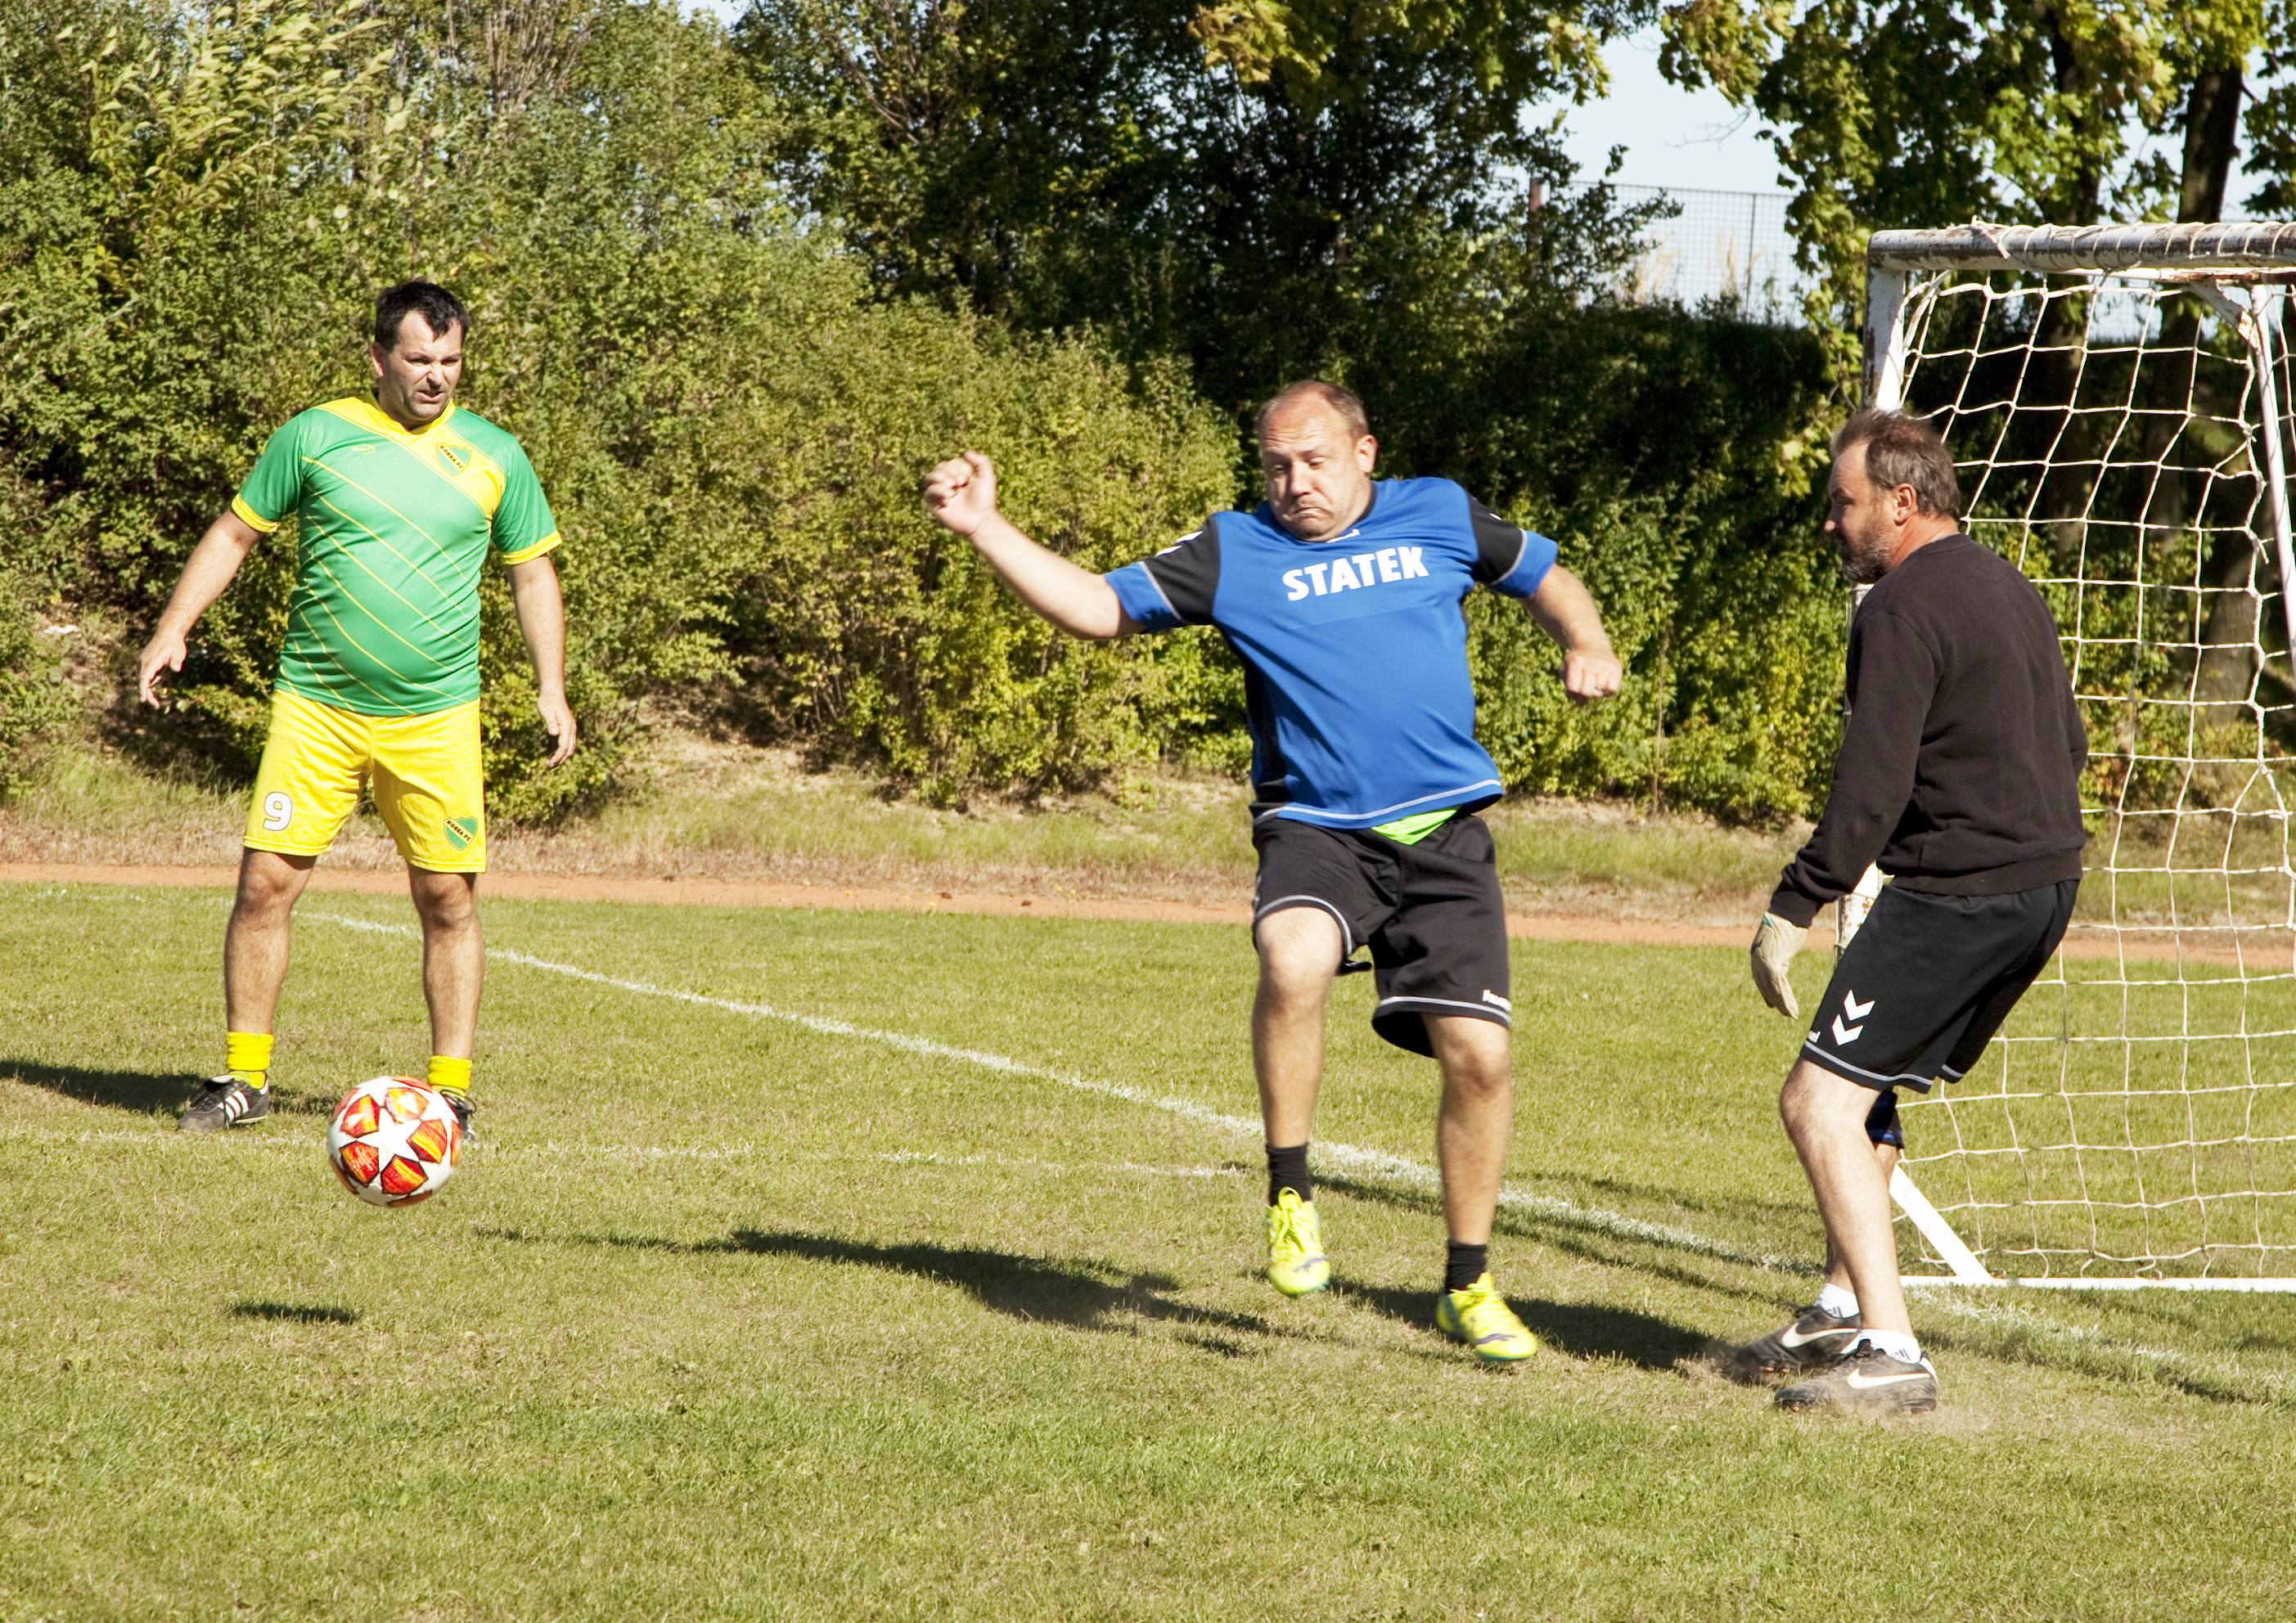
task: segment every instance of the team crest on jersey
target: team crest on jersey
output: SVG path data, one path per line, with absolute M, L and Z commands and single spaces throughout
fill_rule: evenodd
M 472 454 L 469 447 L 453 442 L 441 442 L 437 447 L 437 455 L 454 474 L 459 475 L 468 471 L 472 462 Z

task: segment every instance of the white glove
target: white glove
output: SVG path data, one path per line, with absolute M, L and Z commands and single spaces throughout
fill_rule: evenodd
M 1753 982 L 1764 1000 L 1773 1008 L 1789 1018 L 1797 1018 L 1800 1009 L 1787 973 L 1792 961 L 1803 944 L 1808 930 L 1773 914 L 1765 914 L 1751 947 L 1751 962 Z

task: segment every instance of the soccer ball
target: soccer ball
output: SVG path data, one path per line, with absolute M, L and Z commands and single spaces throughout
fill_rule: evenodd
M 447 1182 L 459 1160 L 463 1132 L 453 1109 L 442 1094 L 413 1078 L 386 1076 L 364 1082 L 347 1093 L 332 1117 L 327 1135 L 328 1161 L 345 1187 L 362 1201 L 382 1206 L 407 1206 L 426 1200 Z

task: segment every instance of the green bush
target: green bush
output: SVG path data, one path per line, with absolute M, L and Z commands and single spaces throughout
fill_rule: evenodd
M 504 579 L 483 585 L 487 766 L 497 819 L 547 822 L 613 791 L 650 699 L 694 702 L 934 799 L 1090 787 L 1169 758 L 1234 772 L 1246 756 L 1239 673 L 1208 633 L 1082 645 L 1037 622 L 920 504 L 924 469 L 967 447 L 998 459 L 1009 512 L 1031 534 L 1096 570 L 1150 553 L 1239 498 L 1239 422 L 1201 398 L 1204 361 L 1119 355 L 1090 330 L 1029 336 L 990 317 L 898 297 L 770 168 L 796 127 L 714 23 L 661 4 L 513 2 L 520 52 L 459 51 L 434 0 L 250 0 L 177 7 L 154 0 L 0 0 L 0 560 L 41 594 L 147 628 L 195 541 L 278 422 L 314 402 L 366 388 L 362 332 L 374 288 L 413 273 L 455 285 L 475 311 L 463 400 L 522 439 L 562 522 L 570 687 L 586 743 L 570 766 L 547 774 L 525 653 Z M 1611 307 L 1590 291 L 1617 223 L 1590 201 L 1568 230 L 1555 209 L 1521 240 L 1473 234 L 1470 250 L 1374 232 L 1326 325 L 1386 444 L 1386 472 L 1450 474 L 1519 521 L 1553 534 L 1601 601 L 1630 676 L 1617 703 L 1574 710 L 1550 676 L 1555 655 L 1518 609 L 1479 599 L 1470 609 L 1485 733 L 1510 786 L 1560 794 L 1628 793 L 1751 816 L 1802 809 L 1823 783 L 1840 688 L 1841 597 L 1790 443 L 1824 375 L 1814 341 L 1706 315 Z M 291 533 L 262 545 L 201 627 L 169 736 L 232 774 L 252 771 L 293 573 Z
M 39 93 L 0 118 L 0 347 L 35 364 L 0 372 L 0 473 L 26 512 L 4 545 L 50 588 L 149 626 L 190 548 L 277 422 L 310 403 L 365 388 L 359 340 L 373 288 L 412 273 L 457 286 L 474 308 L 465 403 L 521 436 L 564 529 L 570 688 L 586 742 L 570 766 L 545 775 L 523 647 L 503 580 L 484 586 L 486 737 L 494 815 L 548 820 L 610 790 L 644 698 L 741 684 L 782 734 L 945 798 L 969 789 L 1073 787 L 1157 756 L 1233 679 L 1207 668 L 1201 642 L 1112 650 L 1065 643 L 1016 605 L 922 511 L 917 481 L 931 461 L 971 444 L 1011 459 L 1015 513 L 1054 545 L 1109 562 L 1166 544 L 1233 487 L 1228 436 L 1168 372 L 1131 379 L 1087 341 L 1024 342 L 926 305 L 873 302 L 857 266 L 788 211 L 754 159 L 773 114 L 714 26 L 665 5 L 595 4 L 549 12 L 534 49 L 475 77 L 422 11 L 388 20 L 336 0 L 257 0 L 178 15 L 137 0 L 64 0 L 71 15 L 0 0 L 0 51 Z M 259 547 L 202 626 L 178 692 L 197 740 L 234 771 L 251 769 L 292 576 L 292 533 Z
M 1814 412 L 1824 381 L 1821 355 L 1809 334 L 1739 323 L 1726 312 L 1570 302 L 1534 291 L 1496 311 L 1476 340 L 1443 351 L 1368 350 L 1361 375 L 1392 471 L 1447 473 L 1511 518 L 1556 538 L 1562 561 L 1591 588 L 1628 674 L 1619 699 L 1588 709 L 1573 709 L 1552 677 L 1555 652 L 1518 610 L 1471 599 L 1482 732 L 1510 787 L 1560 795 L 1619 794 L 1757 819 L 1806 810 L 1823 791 L 1839 729 L 1846 600 L 1821 525 L 1824 506 L 1788 442 Z
M 74 707 L 53 643 L 41 635 L 21 581 L 11 572 L 0 569 L 0 798 L 14 785 L 29 747 L 67 721 Z

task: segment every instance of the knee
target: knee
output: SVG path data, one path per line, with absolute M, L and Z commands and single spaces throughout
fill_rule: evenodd
M 291 914 L 300 891 L 300 875 L 291 873 L 284 876 L 257 871 L 242 871 L 234 899 L 234 914 L 238 921 L 268 926 L 283 923 Z
M 1456 1061 L 1446 1069 L 1445 1080 L 1447 1086 L 1464 1096 L 1479 1101 L 1494 1101 L 1512 1095 L 1512 1072 L 1508 1056 L 1503 1045 L 1496 1053 L 1479 1052 Z
M 1262 953 L 1259 980 L 1261 1000 L 1265 1004 L 1287 1012 L 1310 1012 L 1321 1006 L 1335 966 L 1329 963 L 1316 964 L 1299 956 L 1276 957 Z
M 1320 1006 L 1339 965 L 1340 938 L 1325 914 L 1313 914 L 1308 928 L 1300 928 L 1287 922 L 1293 915 L 1279 914 L 1264 922 L 1254 939 L 1259 961 L 1259 983 L 1262 1000 L 1286 1009 L 1308 1009 Z
M 1797 1067 L 1787 1078 L 1781 1089 L 1778 1100 L 1778 1112 L 1784 1128 L 1791 1139 L 1800 1142 L 1807 1130 L 1810 1111 L 1810 1091 L 1803 1078 L 1800 1069 Z
M 427 930 L 439 933 L 455 933 L 471 928 L 476 922 L 475 898 L 472 888 L 457 875 L 442 876 L 454 882 L 433 882 L 418 879 L 413 889 L 414 904 L 422 924 Z

